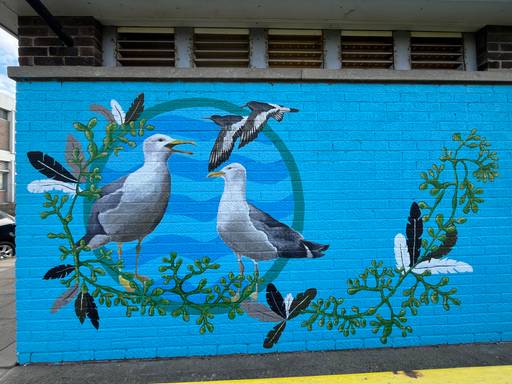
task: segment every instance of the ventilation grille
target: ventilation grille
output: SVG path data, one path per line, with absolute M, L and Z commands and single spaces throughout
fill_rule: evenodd
M 393 68 L 393 41 L 392 32 L 382 31 L 342 31 L 341 43 L 342 61 L 342 68 L 384 68 L 386 69 Z
M 323 43 L 321 31 L 291 30 L 268 30 L 268 63 L 270 68 L 321 68 L 323 65 Z
M 462 34 L 458 33 L 435 33 L 411 32 L 411 69 L 445 69 L 464 70 L 464 46 Z
M 120 66 L 175 66 L 175 49 L 174 28 L 127 28 L 123 27 L 118 29 L 116 56 Z
M 196 28 L 194 31 L 194 62 L 196 67 L 249 67 L 249 29 L 222 29 Z

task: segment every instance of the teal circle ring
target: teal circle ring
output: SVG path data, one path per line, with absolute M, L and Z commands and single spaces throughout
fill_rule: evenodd
M 267 124 L 262 132 L 274 145 L 279 152 L 288 170 L 291 180 L 294 203 L 293 221 L 292 228 L 302 233 L 304 226 L 304 218 L 305 208 L 303 188 L 298 167 L 296 162 L 292 154 L 284 142 L 274 130 Z M 181 109 L 203 107 L 213 107 L 228 113 L 241 115 L 247 112 L 241 107 L 229 102 L 222 100 L 210 98 L 187 98 L 183 99 L 172 100 L 158 104 L 146 109 L 139 118 L 139 120 L 144 119 L 148 121 L 162 114 Z M 262 278 L 265 285 L 275 280 L 279 275 L 287 263 L 289 259 L 277 258 L 269 269 Z M 93 202 L 87 201 L 86 199 L 84 209 L 86 222 Z M 99 162 L 97 166 L 101 171 L 111 156 L 111 152 L 108 157 Z
M 281 155 L 288 170 L 291 180 L 293 194 L 294 204 L 293 220 L 292 227 L 299 232 L 302 232 L 304 225 L 304 217 L 305 211 L 304 194 L 298 166 L 291 152 L 284 142 L 274 130 L 267 124 L 262 132 L 274 145 Z M 180 109 L 199 107 L 213 107 L 232 114 L 242 115 L 247 112 L 241 107 L 229 102 L 222 100 L 210 98 L 187 98 L 185 99 L 173 100 L 155 105 L 145 110 L 141 117 L 149 121 L 151 119 L 161 114 Z M 271 282 L 278 276 L 287 263 L 288 259 L 278 258 L 274 262 L 271 268 L 267 271 L 263 277 L 263 285 Z

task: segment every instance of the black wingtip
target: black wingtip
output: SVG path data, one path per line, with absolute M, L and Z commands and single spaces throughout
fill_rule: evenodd
M 299 109 L 295 108 L 290 108 L 290 112 L 299 112 Z

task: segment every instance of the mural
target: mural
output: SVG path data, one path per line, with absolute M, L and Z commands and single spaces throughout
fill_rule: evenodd
M 234 162 L 207 176 L 224 178 L 224 189 L 219 202 L 216 225 L 219 237 L 236 256 L 239 267 L 238 274 L 231 272 L 215 280 L 223 260 L 204 256 L 188 264 L 173 251 L 158 264 L 158 271 L 146 276 L 139 272 L 139 259 L 146 258 L 142 242 L 164 224 L 165 213 L 176 209 L 171 194 L 178 182 L 173 180 L 167 164 L 192 155 L 183 145 L 193 145 L 195 141 L 177 139 L 161 133 L 153 133 L 155 127 L 147 122 L 152 114 L 145 110 L 143 94 L 138 94 L 125 114 L 120 103 L 112 99 L 111 110 L 95 103 L 90 109 L 106 119 L 106 127 L 98 128 L 98 118 L 92 117 L 86 124 L 75 122 L 75 135 L 68 135 L 64 160 L 37 150 L 26 153 L 31 165 L 46 178 L 32 181 L 28 186 L 29 192 L 45 194 L 41 219 L 54 218 L 60 225 L 61 231 L 48 233 L 48 238 L 54 239 L 62 262 L 47 271 L 43 279 L 60 281 L 65 289 L 53 303 L 51 311 L 56 312 L 73 302 L 76 316 L 82 324 L 87 318 L 94 328 L 109 327 L 100 314 L 113 306 L 124 307 L 126 314 L 171 316 L 187 322 L 193 319 L 201 334 L 215 331 L 214 318 L 221 315 L 238 322 L 245 315 L 262 322 L 278 323 L 266 334 L 261 336 L 263 348 L 273 348 L 281 337 L 288 321 L 300 316 L 305 329 L 325 328 L 349 336 L 368 326 L 384 345 L 394 332 L 406 336 L 413 331 L 414 322 L 409 319 L 423 306 L 440 303 L 445 311 L 462 303 L 455 295 L 457 291 L 446 276 L 439 278 L 435 275 L 473 272 L 471 264 L 447 257 L 457 245 L 459 227 L 465 223 L 468 215 L 478 213 L 484 191 L 476 185 L 494 181 L 498 174 L 498 159 L 487 140 L 474 129 L 466 134 L 453 133 L 451 147 L 443 148 L 437 164 L 421 174 L 420 190 L 428 192 L 433 199 L 410 203 L 409 216 L 403 222 L 404 234 L 400 233 L 389 241 L 395 257 L 395 265 L 387 265 L 377 259 L 368 260 L 369 264 L 357 277 L 348 280 L 347 294 L 374 302 L 366 308 L 344 305 L 346 298 L 333 295 L 320 297 L 317 287 L 283 297 L 275 285 L 288 260 L 329 258 L 334 251 L 327 244 L 306 240 L 296 222 L 289 226 L 248 202 L 246 196 L 248 172 L 242 163 Z M 221 127 L 210 154 L 208 163 L 196 165 L 212 171 L 231 158 L 236 139 L 240 148 L 255 140 L 260 132 L 267 130 L 270 117 L 280 122 L 285 114 L 299 110 L 271 103 L 252 101 L 243 106 L 252 110 L 248 116 L 230 115 L 213 115 L 209 118 Z M 129 148 L 143 152 L 143 164 L 129 172 L 117 172 L 117 178 L 105 183 L 107 162 Z M 295 199 L 302 197 L 299 169 L 288 152 L 287 167 L 293 170 Z M 123 256 L 123 244 L 136 242 L 133 270 L 127 266 Z M 85 226 L 81 227 L 74 211 L 80 202 L 84 204 Z M 254 262 L 254 273 L 250 275 L 244 273 L 243 256 Z M 274 263 L 265 274 L 260 274 L 258 264 L 261 260 Z M 265 299 L 260 302 L 259 285 L 266 286 Z

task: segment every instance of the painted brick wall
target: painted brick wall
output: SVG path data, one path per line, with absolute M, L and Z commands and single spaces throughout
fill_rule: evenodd
M 387 347 L 512 340 L 512 223 L 512 86 L 465 85 L 196 83 L 97 83 L 23 82 L 18 84 L 17 277 L 17 344 L 19 363 L 249 353 L 381 347 L 386 326 L 372 333 L 376 320 L 371 308 L 389 320 L 390 309 L 377 290 L 354 293 L 359 289 L 353 281 L 376 259 L 392 270 L 396 266 L 395 243 L 406 254 L 412 252 L 396 234 L 411 235 L 406 229 L 412 203 L 423 201 L 431 207 L 439 193 L 446 193 L 436 209 L 442 226 L 457 227 L 457 241 L 444 241 L 444 259 L 459 260 L 458 273 L 423 276 L 423 280 L 436 285 L 444 277 L 450 278 L 442 292 L 457 288 L 454 297 L 462 302 L 446 311 L 441 304 L 420 305 L 416 317 L 406 308 L 407 325 L 414 331 L 403 338 L 397 327 L 386 337 Z M 236 258 L 216 232 L 216 214 L 223 187 L 222 179 L 206 179 L 208 157 L 220 127 L 202 117 L 218 114 L 247 114 L 251 110 L 239 107 L 252 100 L 283 104 L 301 111 L 286 114 L 281 122 L 271 119 L 257 139 L 240 149 L 236 145 L 229 161 L 242 163 L 247 169 L 247 197 L 256 206 L 300 231 L 306 239 L 331 246 L 321 258 L 258 263 L 267 282 L 261 284 L 257 303 L 248 299 L 252 315 L 242 314 L 231 320 L 222 304 L 212 309 L 214 331 L 201 334 L 197 314 L 170 316 L 176 305 L 163 309 L 164 316 L 134 313 L 127 318 L 125 306 L 100 304 L 100 297 L 95 298 L 99 315 L 99 329 L 94 329 L 94 312 L 81 324 L 75 313 L 74 300 L 54 314 L 49 311 L 66 289 L 57 279 L 42 280 L 47 270 L 62 264 L 75 265 L 72 256 L 60 261 L 60 246 L 70 247 L 66 239 L 48 239 L 48 233 L 62 233 L 62 224 L 54 214 L 42 220 L 44 195 L 26 190 L 32 181 L 46 178 L 28 162 L 27 153 L 41 150 L 72 172 L 64 157 L 69 134 L 79 141 L 87 158 L 87 142 L 83 131 L 75 129 L 72 124 L 98 117 L 93 139 L 101 146 L 107 121 L 89 109 L 92 103 L 109 107 L 113 98 L 126 110 L 138 94 L 144 93 L 145 115 L 158 133 L 198 142 L 193 156 L 175 153 L 168 162 L 172 175 L 171 201 L 161 222 L 142 242 L 140 273 L 153 279 L 155 286 L 170 287 L 161 279 L 162 258 L 176 251 L 186 265 L 206 255 L 221 266 L 185 284 L 182 290 L 190 292 L 203 277 L 207 289 L 231 272 L 238 273 Z M 441 148 L 458 148 L 457 133 L 464 139 L 475 127 L 499 156 L 499 176 L 492 182 L 480 183 L 473 173 L 475 164 L 467 161 L 469 182 L 482 191 L 478 212 L 465 214 L 460 200 L 468 184 L 458 194 L 454 219 L 467 218 L 467 222 L 446 224 L 452 211 L 453 162 L 447 159 L 440 183 L 420 186 L 425 180 L 419 175 L 440 163 Z M 288 320 L 279 341 L 271 348 L 263 348 L 264 340 L 279 320 L 267 304 L 265 290 L 271 281 L 284 296 L 290 292 L 295 296 L 309 288 L 316 288 L 316 298 L 297 318 Z M 346 336 L 337 331 L 343 321 L 329 325 L 329 317 L 308 331 L 301 323 L 310 319 L 319 300 L 332 296 L 347 299 L 339 308 L 347 308 L 345 316 L 367 324 Z M 134 139 L 135 145 L 97 163 L 102 175 L 99 187 L 138 168 L 143 162 L 141 143 L 152 131 Z M 404 272 L 395 271 L 389 287 L 383 291 L 396 314 L 412 292 L 403 292 L 418 284 L 412 299 L 420 300 L 424 287 L 411 272 L 400 284 Z M 91 202 L 80 196 L 75 205 L 69 228 L 75 242 L 84 234 Z M 92 295 L 96 285 L 126 293 L 116 274 L 108 273 L 93 284 L 84 282 Z M 124 272 L 133 272 L 136 243 L 124 244 Z M 477 159 L 481 148 L 477 146 L 450 153 L 460 159 Z M 433 217 L 424 224 L 423 239 L 431 241 L 428 228 L 432 228 L 435 236 L 444 234 Z M 183 301 L 179 295 L 166 293 L 162 296 L 174 303 Z M 85 250 L 80 256 L 82 261 L 99 257 Z M 245 258 L 246 276 L 253 273 L 252 263 Z M 458 163 L 458 175 L 462 184 L 464 164 Z M 194 303 L 204 303 L 205 295 L 196 295 Z M 116 260 L 116 245 L 106 245 Z M 375 287 L 374 277 L 369 278 L 369 287 Z M 79 269 L 90 278 L 88 267 Z M 422 205 L 422 217 L 430 211 Z M 106 266 L 92 262 L 100 270 Z M 437 195 L 429 193 L 434 185 Z

